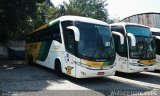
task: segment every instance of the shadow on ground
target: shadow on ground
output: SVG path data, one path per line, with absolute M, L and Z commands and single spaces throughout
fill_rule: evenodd
M 36 65 L 36 66 L 31 65 L 23 63 L 19 64 L 11 63 L 6 64 L 4 63 L 2 64 L 1 62 L 0 67 L 0 90 L 5 91 L 7 90 L 12 91 L 18 91 L 23 93 L 24 92 L 29 92 L 33 93 L 36 91 L 37 92 L 41 93 L 52 94 L 52 92 L 56 92 L 53 94 L 58 94 L 58 92 L 62 93 L 61 92 L 61 89 L 59 89 L 59 91 L 45 91 L 49 89 L 46 88 L 51 88 L 48 90 L 56 90 L 57 88 L 65 88 L 67 89 L 62 89 L 64 92 L 64 90 L 68 91 L 65 93 L 67 93 L 77 92 L 76 91 L 73 90 L 80 90 L 78 92 L 71 96 L 73 96 L 76 94 L 80 94 L 78 95 L 82 96 L 83 93 L 85 93 L 84 91 L 90 90 L 92 92 L 92 96 L 96 93 L 93 92 L 97 92 L 101 94 L 102 95 L 111 95 L 113 91 L 114 92 L 123 91 L 123 92 L 127 91 L 130 92 L 126 95 L 132 95 L 134 91 L 140 91 L 144 92 L 153 90 L 152 89 L 152 88 L 145 87 L 129 83 L 121 81 L 111 79 L 106 77 L 96 78 L 90 78 L 78 79 L 65 75 L 61 76 L 61 77 L 56 74 L 55 71 L 49 69 L 41 66 Z M 129 78 L 134 79 L 141 80 L 147 77 L 145 76 L 147 75 L 140 74 L 139 73 L 137 77 L 137 74 L 135 74 L 130 75 L 126 75 L 128 76 L 122 75 L 117 75 L 125 78 Z M 148 78 L 149 81 L 149 78 L 160 78 L 151 76 L 146 78 Z M 34 93 L 36 94 L 38 94 L 39 93 Z M 75 89 L 78 88 L 80 89 Z

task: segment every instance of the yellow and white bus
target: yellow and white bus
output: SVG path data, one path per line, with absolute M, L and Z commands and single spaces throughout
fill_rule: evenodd
M 160 70 L 160 29 L 158 28 L 150 28 L 151 31 L 154 39 L 155 39 L 156 49 L 156 69 L 159 70 Z
M 63 16 L 59 18 L 58 18 L 39 28 L 29 34 L 26 39 L 26 60 L 30 63 L 35 63 L 49 68 L 54 69 L 59 73 L 64 73 L 69 75 L 73 77 L 79 78 L 96 77 L 108 75 L 114 75 L 116 70 L 115 64 L 115 60 L 116 56 L 114 44 L 114 39 L 113 39 L 110 27 L 107 23 L 97 20 L 89 18 L 77 16 Z
M 117 65 L 117 71 L 122 72 L 128 73 L 132 73 L 146 71 L 154 71 L 156 66 L 155 64 L 156 62 L 155 43 L 149 28 L 146 26 L 138 24 L 132 23 L 127 23 L 123 22 L 125 23 L 119 23 L 111 24 L 111 28 L 115 41 L 115 48 L 117 55 L 116 61 Z

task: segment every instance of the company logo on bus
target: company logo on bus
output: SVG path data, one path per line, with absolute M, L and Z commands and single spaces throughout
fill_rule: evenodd
M 67 74 L 71 74 L 71 72 L 73 68 L 74 67 L 69 66 L 65 67 L 65 68 L 67 72 Z
M 95 62 L 86 60 L 82 60 L 82 63 L 87 65 L 91 67 L 99 67 L 103 66 L 103 63 L 105 62 Z

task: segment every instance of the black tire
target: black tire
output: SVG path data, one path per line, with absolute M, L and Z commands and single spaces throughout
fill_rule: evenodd
M 29 55 L 28 58 L 28 63 L 31 65 L 33 65 L 33 59 L 32 55 Z
M 56 60 L 55 63 L 55 70 L 57 75 L 62 76 L 62 71 L 61 64 L 59 60 Z

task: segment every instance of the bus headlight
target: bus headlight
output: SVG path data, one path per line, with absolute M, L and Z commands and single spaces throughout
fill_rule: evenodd
M 76 64 L 78 65 L 85 68 L 90 69 L 91 69 L 90 66 L 87 65 L 83 63 L 79 62 Z
M 133 62 L 131 63 L 130 64 L 130 65 L 137 66 L 139 65 L 139 63 Z
M 138 66 L 139 65 L 138 60 L 132 59 L 128 62 L 131 62 L 129 64 L 134 66 Z

